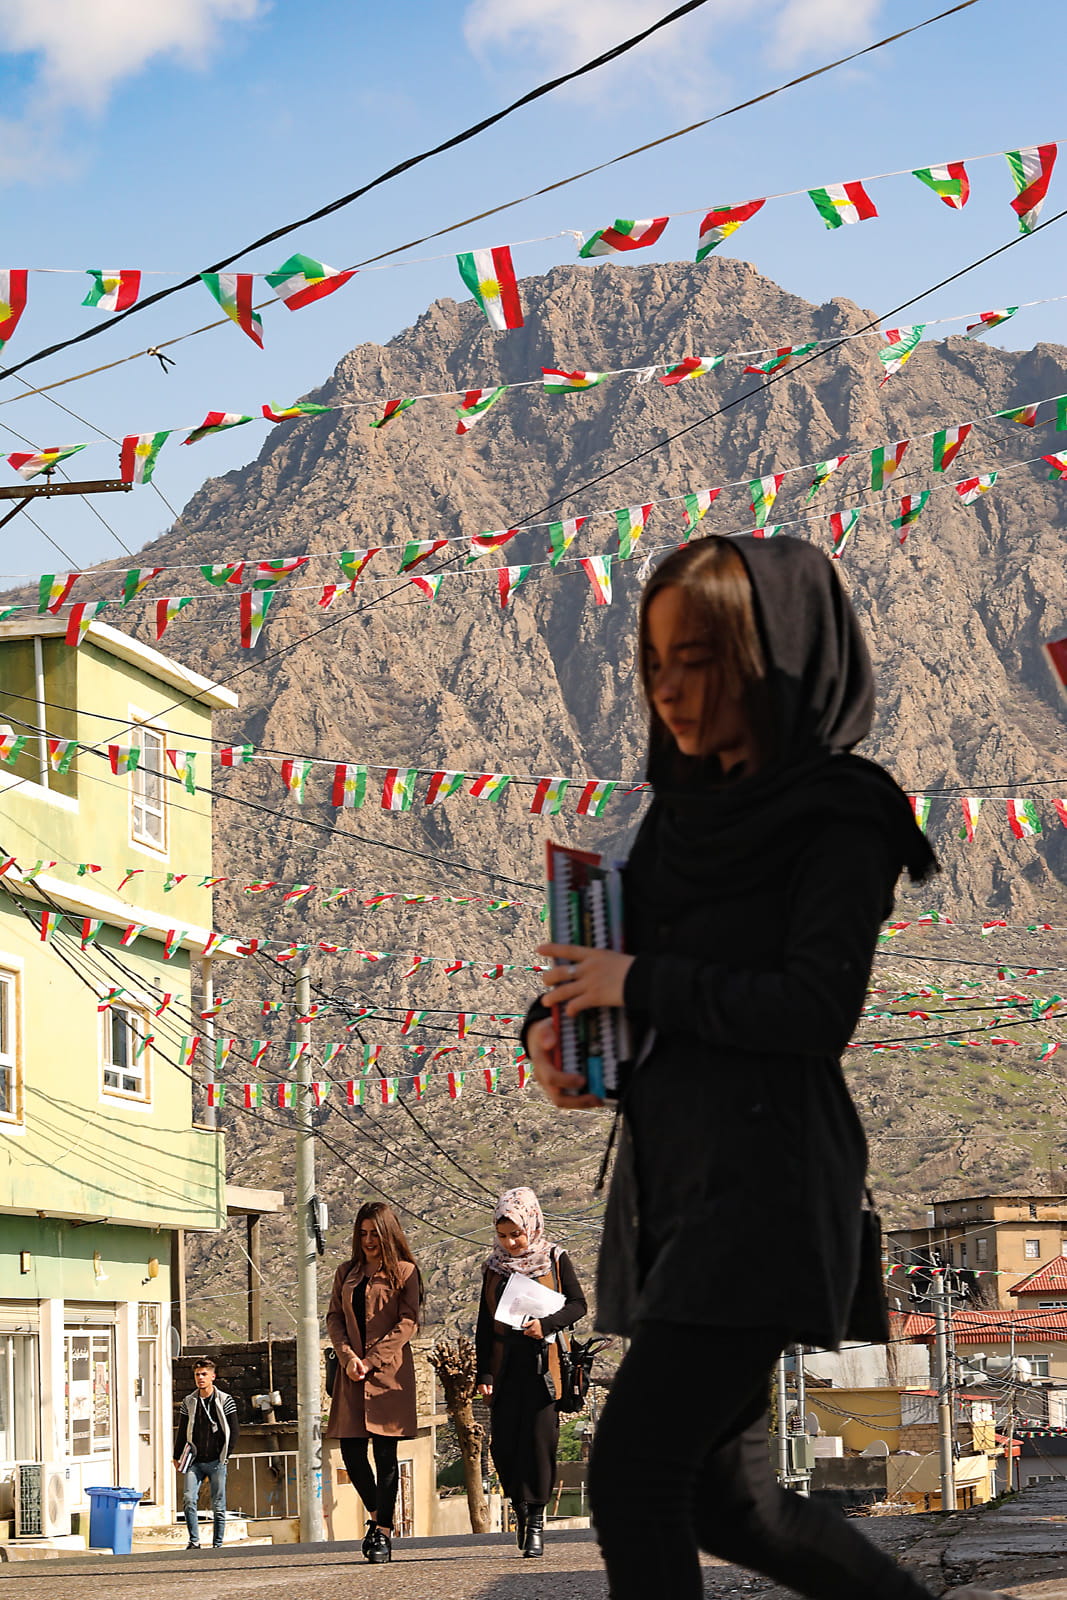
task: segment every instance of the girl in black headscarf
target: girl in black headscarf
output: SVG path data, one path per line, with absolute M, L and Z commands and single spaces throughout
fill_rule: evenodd
M 625 1005 L 636 1042 L 599 1262 L 597 1327 L 631 1338 L 598 1429 L 590 1472 L 591 1504 L 614 1600 L 658 1594 L 693 1600 L 702 1594 L 698 1547 L 822 1600 L 920 1600 L 928 1592 L 838 1515 L 776 1486 L 764 1422 L 769 1379 L 779 1353 L 792 1341 L 833 1348 L 848 1334 L 859 1272 L 867 1146 L 838 1061 L 862 1008 L 878 931 L 902 868 L 918 881 L 937 868 L 904 794 L 882 768 L 849 753 L 869 731 L 874 705 L 872 674 L 858 623 L 830 562 L 806 541 L 742 537 L 699 541 L 667 558 L 645 589 L 640 621 L 640 670 L 651 711 L 649 775 L 654 794 L 625 871 L 627 955 L 549 944 L 548 1001 L 573 1015 L 588 1007 Z M 553 1021 L 535 1006 L 525 1032 L 538 1079 L 560 1109 L 595 1106 L 581 1079 L 552 1065 Z

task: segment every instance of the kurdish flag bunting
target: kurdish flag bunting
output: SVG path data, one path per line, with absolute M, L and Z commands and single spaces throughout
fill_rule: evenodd
M 242 1085 L 243 1103 L 244 1110 L 262 1108 L 263 1100 L 263 1087 L 262 1083 L 246 1082 Z
M 910 440 L 904 440 L 876 448 L 871 455 L 871 489 L 878 490 L 884 488 L 899 467 L 910 444 Z
M 300 805 L 304 803 L 306 781 L 314 762 L 309 760 L 286 759 L 281 762 L 281 774 L 286 787 Z
M 82 919 L 82 929 L 80 939 L 80 947 L 84 950 L 95 942 L 103 925 L 103 919 L 86 918 Z
M 501 607 L 506 608 L 515 591 L 527 578 L 531 570 L 531 564 L 524 565 L 510 565 L 498 569 L 498 589 Z
M 729 237 L 745 222 L 757 213 L 765 203 L 764 199 L 757 199 L 738 206 L 726 206 L 714 208 L 706 214 L 700 226 L 696 262 L 701 262 L 722 242 Z
M 223 1107 L 225 1103 L 227 1086 L 216 1082 L 209 1082 L 206 1086 L 206 1103 L 209 1108 L 216 1109 Z
M 619 542 L 618 558 L 625 560 L 631 557 L 638 541 L 646 526 L 653 505 L 649 504 L 619 508 L 615 512 Z
M 995 412 L 994 417 L 1010 420 L 1020 425 L 1032 428 L 1036 426 L 1038 416 L 1039 402 Z
M 273 404 L 263 404 L 261 410 L 263 418 L 273 423 L 330 413 L 335 408 L 308 402 L 296 402 L 286 407 L 279 407 Z
M 973 339 L 998 327 L 1016 314 L 1018 307 L 1009 307 L 1000 309 L 988 311 L 981 313 L 978 321 L 967 326 L 965 336 Z
M 457 421 L 456 434 L 462 436 L 469 432 L 475 424 L 506 392 L 508 385 L 501 385 L 491 388 L 472 389 L 466 392 L 462 405 L 456 408 Z
M 473 780 L 469 792 L 472 797 L 485 799 L 491 801 L 499 801 L 503 796 L 511 780 L 510 775 L 495 773 L 484 773 Z
M 784 477 L 783 473 L 764 476 L 750 482 L 751 510 L 757 528 L 764 527 L 781 487 Z
M 581 564 L 593 587 L 595 602 L 598 606 L 609 605 L 612 600 L 612 587 L 611 568 L 614 558 L 611 554 L 604 556 L 596 556 L 582 559 Z
M 221 588 L 228 584 L 239 587 L 244 580 L 245 562 L 234 564 L 217 564 L 199 567 L 200 574 L 214 587 Z
M 15 763 L 30 740 L 28 735 L 16 735 L 8 733 L 0 736 L 0 761 L 9 766 Z
M 721 488 L 713 488 L 685 494 L 683 498 L 686 539 L 690 537 L 698 524 L 721 492 Z
M 901 370 L 919 344 L 926 325 L 910 325 L 884 330 L 885 345 L 878 350 L 878 358 L 884 369 L 882 385 L 886 383 L 890 377 Z
M 963 162 L 955 162 L 924 169 L 914 170 L 913 175 L 938 195 L 948 207 L 961 210 L 967 203 L 970 193 L 970 182 Z
M 45 909 L 41 914 L 39 927 L 40 941 L 47 943 L 62 920 L 60 912 Z
M 405 1035 L 421 1025 L 428 1014 L 427 1010 L 408 1010 L 400 1030 L 400 1035 Z
M 491 327 L 498 331 L 521 328 L 523 324 L 523 314 L 509 246 L 480 250 L 456 256 L 461 278 L 486 317 Z
M 682 382 L 707 375 L 723 363 L 725 356 L 690 357 L 668 368 L 665 374 L 659 375 L 657 381 L 664 386 L 674 386 Z
M 442 581 L 442 574 L 432 574 L 424 576 L 417 575 L 410 579 L 411 584 L 419 589 L 431 601 L 437 597 Z
M 577 805 L 577 815 L 601 817 L 618 784 L 616 781 L 604 780 L 590 780 L 585 785 Z
M 323 1048 L 322 1066 L 324 1070 L 331 1067 L 334 1063 L 347 1048 L 348 1041 L 326 1043 Z
M 860 513 L 859 507 L 849 510 L 832 514 L 829 520 L 834 543 L 830 559 L 840 560 L 847 542 L 858 524 Z
M 383 781 L 381 807 L 389 811 L 406 811 L 410 809 L 413 801 L 415 782 L 419 774 L 417 768 L 389 768 L 386 772 Z
M 551 552 L 550 563 L 553 569 L 557 568 L 561 560 L 572 543 L 575 537 L 588 518 L 584 516 L 548 525 Z
M 92 285 L 81 305 L 111 312 L 124 311 L 136 303 L 140 292 L 141 272 L 135 269 L 86 269 Z
M 474 562 L 484 553 L 499 549 L 517 535 L 519 529 L 514 528 L 492 532 L 487 532 L 471 538 L 470 547 L 465 564 L 469 566 Z
M 390 1106 L 396 1104 L 398 1099 L 399 1079 L 395 1077 L 383 1077 L 379 1080 L 381 1101 L 384 1106 Z
M 255 646 L 265 621 L 268 609 L 275 595 L 275 590 L 242 590 L 240 596 L 240 618 L 241 644 L 243 648 L 251 648 Z
M 288 1043 L 288 1064 L 289 1070 L 295 1070 L 309 1050 L 310 1046 L 309 1041 L 293 1041 Z
M 499 1081 L 499 1066 L 486 1067 L 482 1069 L 486 1091 L 489 1093 L 496 1093 Z
M 840 185 L 833 185 L 807 191 L 829 230 L 877 217 L 877 210 L 859 181 Z
M 196 794 L 196 787 L 195 766 L 197 753 L 193 751 L 184 751 L 167 748 L 167 755 L 186 791 L 190 794 Z
M 292 256 L 272 273 L 266 274 L 266 280 L 274 292 L 290 310 L 294 311 L 323 298 L 344 286 L 355 274 L 355 270 L 341 271 L 300 253 Z
M 651 219 L 635 220 L 616 219 L 612 226 L 599 230 L 588 239 L 579 252 L 580 258 L 589 259 L 614 255 L 651 246 L 657 242 L 669 221 L 669 216 Z
M 76 444 L 71 446 L 61 447 L 46 447 L 38 452 L 17 452 L 7 456 L 8 464 L 27 481 L 38 475 L 52 476 L 59 463 L 86 448 L 87 444 Z
M 335 765 L 331 799 L 331 806 L 344 809 L 358 809 L 362 807 L 366 795 L 367 769 L 365 765 L 359 764 L 340 763 Z
M 350 1106 L 363 1106 L 364 1083 L 360 1080 L 347 1080 L 345 1085 L 346 1095 L 346 1104 Z
M 186 935 L 185 930 L 172 928 L 166 931 L 163 955 L 165 960 L 171 960 L 181 947 L 182 942 Z
M 170 623 L 187 607 L 192 603 L 192 597 L 169 596 L 159 598 L 156 602 L 156 614 L 155 635 L 157 640 L 161 639 Z
M 277 1105 L 282 1109 L 294 1109 L 296 1104 L 296 1089 L 294 1084 L 286 1082 L 279 1082 L 276 1089 Z
M 944 472 L 952 464 L 971 431 L 972 424 L 963 424 L 936 432 L 933 441 L 933 471 Z
M 450 1071 L 447 1075 L 447 1081 L 449 1097 L 454 1100 L 461 1098 L 466 1074 L 461 1071 Z
M 1056 409 L 1054 426 L 1056 431 L 1062 432 L 1067 431 L 1067 395 L 1056 397 Z
M 26 305 L 27 295 L 28 273 L 26 269 L 0 269 L 0 350 L 13 336 Z
M 1054 143 L 1005 153 L 1016 186 L 1017 196 L 1010 204 L 1019 218 L 1020 233 L 1030 233 L 1036 228 L 1057 156 L 1057 147 Z
M 464 772 L 440 770 L 433 773 L 430 778 L 425 801 L 426 805 L 433 807 L 460 791 L 466 778 Z
M 1067 479 L 1067 450 L 1043 456 L 1042 459 L 1053 468 L 1048 475 L 1050 480 Z
M 170 435 L 171 429 L 159 432 L 125 436 L 122 441 L 120 456 L 120 475 L 122 481 L 134 484 L 147 484 L 151 482 L 156 462 L 160 451 Z
M 1033 837 L 1042 833 L 1042 826 L 1034 801 L 1017 797 L 1006 801 L 1007 816 L 1012 833 L 1018 839 Z
M 192 1068 L 201 1040 L 201 1035 L 196 1034 L 189 1036 L 182 1036 L 179 1050 L 179 1064 L 184 1068 Z
M 446 538 L 438 540 L 416 540 L 407 542 L 403 550 L 401 563 L 398 569 L 398 575 L 411 571 L 424 561 L 431 558 L 440 550 L 446 547 L 449 542 Z
M 831 475 L 850 458 L 845 454 L 817 463 L 815 475 L 807 491 L 804 504 L 809 504 Z
M 921 831 L 926 832 L 931 806 L 931 797 L 926 795 L 909 795 L 908 798 L 912 808 L 915 819 Z
M 74 585 L 82 574 L 76 572 L 61 574 L 45 574 L 40 577 L 38 587 L 39 592 L 38 609 L 39 614 L 47 612 L 55 616 L 67 599 Z
M 91 624 L 109 603 L 105 600 L 73 604 L 68 614 L 67 627 L 65 635 L 65 643 L 72 648 L 78 648 L 83 641 Z
M 982 797 L 962 797 L 961 802 L 963 825 L 959 831 L 959 837 L 969 843 L 973 842 L 981 808 L 984 802 Z
M 983 494 L 989 491 L 997 481 L 998 474 L 994 472 L 989 474 L 976 476 L 960 481 L 954 486 L 962 504 L 968 506 L 972 504 Z
M 597 372 L 581 370 L 567 371 L 560 369 L 542 369 L 543 379 L 543 392 L 551 394 L 561 394 L 582 391 L 596 386 L 604 381 L 605 375 Z
M 376 429 L 381 429 L 416 403 L 417 396 L 391 399 L 386 402 L 382 416 L 371 421 L 369 427 Z
M 225 1067 L 236 1043 L 236 1039 L 231 1037 L 221 1037 L 216 1040 L 215 1063 L 215 1070 L 221 1072 Z
M 186 439 L 182 441 L 183 445 L 191 445 L 210 435 L 216 434 L 253 421 L 251 415 L 212 411 L 207 413 L 204 421 L 190 432 Z
M 138 923 L 131 923 L 126 925 L 120 940 L 121 945 L 126 948 L 132 945 L 136 940 L 145 930 L 146 925 Z
M 165 569 L 159 567 L 154 568 L 132 569 L 127 570 L 124 575 L 122 597 L 120 603 L 124 607 L 140 595 L 150 582 Z
M 1061 798 L 1057 797 L 1052 800 L 1057 816 L 1062 824 L 1067 828 L 1067 798 Z
M 271 588 L 284 578 L 298 571 L 309 562 L 310 556 L 297 556 L 285 558 L 274 558 L 256 563 L 252 578 L 252 588 L 257 589 Z
M 817 341 L 796 346 L 779 348 L 772 357 L 762 364 L 750 365 L 743 368 L 743 374 L 757 374 L 770 375 L 781 370 L 797 357 L 805 355 L 817 347 Z
M 77 753 L 78 746 L 76 739 L 49 739 L 47 743 L 50 768 L 63 776 L 70 770 L 71 764 Z
M 917 495 L 903 495 L 900 502 L 900 516 L 891 519 L 891 526 L 900 531 L 899 543 L 903 545 L 906 541 L 910 527 L 918 520 L 930 496 L 931 491 L 924 491 Z
M 207 288 L 227 316 L 262 349 L 263 345 L 262 319 L 253 308 L 254 287 L 255 281 L 254 275 L 246 273 L 201 273 L 201 278 Z
M 412 1087 L 416 1100 L 421 1100 L 428 1082 L 428 1074 L 423 1072 L 414 1074 L 412 1080 Z
M 379 553 L 381 546 L 371 548 L 343 552 L 338 558 L 338 565 L 353 586 L 358 580 L 374 555 Z
M 569 782 L 566 778 L 542 778 L 538 783 L 530 810 L 532 814 L 556 815 L 560 812 Z

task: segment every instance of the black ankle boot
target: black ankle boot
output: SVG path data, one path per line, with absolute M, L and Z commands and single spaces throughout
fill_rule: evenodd
M 366 1530 L 361 1547 L 364 1558 L 369 1559 L 371 1544 L 372 1546 L 376 1524 L 374 1519 L 368 1519 Z
M 527 1507 L 525 1502 L 512 1502 L 512 1509 L 514 1514 L 516 1526 L 516 1542 L 519 1550 L 523 1550 L 525 1542 L 527 1518 Z
M 383 1564 L 391 1561 L 391 1535 L 376 1525 L 370 1537 L 369 1547 L 367 1551 L 367 1560 L 372 1564 Z
M 542 1556 L 544 1552 L 544 1505 L 531 1505 L 526 1506 L 526 1527 L 523 1554 L 525 1558 Z

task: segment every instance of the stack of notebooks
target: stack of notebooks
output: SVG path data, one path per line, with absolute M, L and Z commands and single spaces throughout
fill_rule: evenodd
M 617 867 L 603 865 L 601 856 L 546 843 L 549 917 L 552 942 L 623 951 L 623 902 L 621 872 Z M 624 1085 L 624 1072 L 630 1057 L 630 1038 L 624 1011 L 616 1007 L 591 1008 L 570 1019 L 558 1008 L 556 1060 L 557 1069 L 581 1074 L 585 1078 L 588 1092 L 602 1099 L 617 1099 Z

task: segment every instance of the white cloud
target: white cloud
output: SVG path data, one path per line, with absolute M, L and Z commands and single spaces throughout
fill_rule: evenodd
M 206 58 L 222 22 L 250 22 L 261 9 L 262 0 L 0 0 L 0 34 L 5 54 L 35 54 L 41 63 L 29 97 L 54 110 L 63 107 L 92 111 L 100 110 L 115 86 L 162 55 L 197 64 Z
M 779 62 L 790 62 L 816 49 L 825 51 L 830 58 L 871 39 L 874 22 L 883 0 L 788 0 L 775 17 L 773 35 L 773 58 Z

